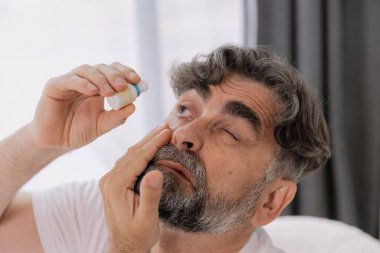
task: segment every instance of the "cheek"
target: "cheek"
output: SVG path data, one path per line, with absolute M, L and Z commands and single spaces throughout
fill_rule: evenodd
M 227 167 L 225 163 L 229 159 L 225 157 L 229 155 L 228 154 L 225 150 L 221 149 L 214 148 L 204 145 L 200 155 L 204 163 L 206 170 L 206 172 L 208 183 L 210 187 L 214 185 L 218 180 L 219 179 L 223 178 L 225 168 Z
M 208 182 L 208 186 L 212 193 L 225 193 L 229 196 L 234 197 L 239 196 L 240 191 L 245 185 L 249 184 L 254 181 L 250 162 L 246 159 L 242 159 L 241 156 L 230 151 L 225 149 L 213 149 L 209 148 L 208 150 L 214 150 L 211 152 L 209 152 L 207 156 L 208 158 L 204 160 L 206 168 L 206 173 Z
M 241 194 L 251 187 L 255 181 L 261 178 L 269 165 L 272 158 L 271 151 L 264 147 L 265 145 L 253 149 L 255 150 L 248 150 L 247 148 L 239 150 L 232 150 L 227 148 L 223 148 L 220 146 L 208 146 L 204 148 L 202 158 L 207 157 L 203 159 L 206 167 L 206 173 L 208 182 L 208 186 L 212 194 L 222 193 L 226 194 L 232 198 L 237 198 L 241 197 Z

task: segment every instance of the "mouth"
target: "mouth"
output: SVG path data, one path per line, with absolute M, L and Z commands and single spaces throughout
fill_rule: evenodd
M 179 176 L 187 181 L 193 186 L 195 186 L 195 183 L 193 178 L 189 170 L 185 168 L 180 164 L 179 163 L 167 160 L 159 160 L 154 163 L 157 165 L 162 166 L 172 171 Z

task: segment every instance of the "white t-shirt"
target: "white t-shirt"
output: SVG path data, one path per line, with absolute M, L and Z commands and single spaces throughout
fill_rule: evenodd
M 46 253 L 107 253 L 107 248 L 108 238 L 107 225 L 105 219 L 101 195 L 96 181 L 73 183 L 63 185 L 59 187 L 33 193 L 32 197 L 34 214 L 39 235 L 42 245 Z M 285 253 L 281 250 L 274 247 L 267 233 L 262 228 L 258 228 L 252 235 L 250 239 L 240 253 Z

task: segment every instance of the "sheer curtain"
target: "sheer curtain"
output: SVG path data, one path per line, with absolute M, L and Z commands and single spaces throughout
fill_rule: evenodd
M 117 61 L 133 67 L 145 79 L 150 83 L 151 89 L 135 102 L 137 109 L 124 125 L 101 137 L 90 145 L 65 155 L 51 164 L 24 186 L 25 191 L 45 188 L 69 181 L 98 178 L 111 168 L 116 159 L 122 155 L 128 147 L 140 139 L 148 131 L 164 119 L 175 101 L 168 84 L 168 70 L 173 61 L 190 60 L 195 53 L 206 52 L 222 44 L 229 42 L 242 43 L 243 12 L 242 1 L 216 0 L 205 1 L 199 0 L 188 1 L 170 0 L 161 1 L 149 0 L 68 0 L 64 1 L 52 0 L 0 0 L 0 138 L 4 138 L 32 119 L 34 110 L 46 81 L 51 77 L 62 74 L 81 64 L 111 63 Z

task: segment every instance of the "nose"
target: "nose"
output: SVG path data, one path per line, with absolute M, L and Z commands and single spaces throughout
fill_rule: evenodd
M 201 137 L 202 130 L 202 126 L 198 123 L 193 121 L 193 122 L 187 124 L 182 126 L 180 126 L 175 129 L 173 129 L 173 133 L 171 141 L 171 144 L 175 146 L 176 148 L 180 150 L 184 150 L 188 151 L 195 152 L 199 151 L 203 144 L 203 141 Z

